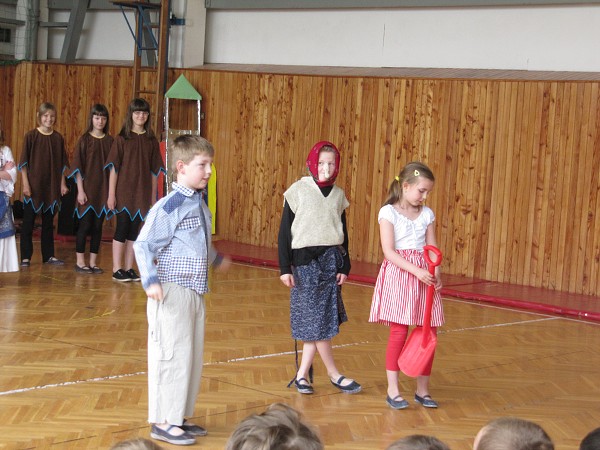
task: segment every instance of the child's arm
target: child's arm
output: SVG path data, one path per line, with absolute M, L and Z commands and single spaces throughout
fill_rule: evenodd
M 156 176 L 152 175 L 152 186 L 151 188 L 152 196 L 150 205 L 152 205 L 156 202 L 157 198 L 158 186 L 158 176 Z
M 165 211 L 161 202 L 151 209 L 137 238 L 133 245 L 136 260 L 141 276 L 142 285 L 148 297 L 160 301 L 164 297 L 155 262 L 156 257 L 163 248 L 167 247 L 173 238 L 177 225 L 179 221 L 177 212 L 172 210 L 171 215 Z
M 280 271 L 280 279 L 285 286 L 290 288 L 295 286 L 295 284 L 292 272 L 292 252 L 291 245 L 292 239 L 291 230 L 291 226 L 295 216 L 287 201 L 285 201 L 282 215 L 278 237 L 278 252 Z
M 27 166 L 23 166 L 21 169 L 22 179 L 22 187 L 23 195 L 26 197 L 31 197 L 31 189 L 28 177 Z
M 107 208 L 110 210 L 114 210 L 116 207 L 116 187 L 117 183 L 118 175 L 114 167 L 115 166 L 111 166 L 109 177 L 108 195 L 107 204 Z
M 383 251 L 385 258 L 387 259 L 400 268 L 407 271 L 412 274 L 425 284 L 432 285 L 436 283 L 436 277 L 430 274 L 428 270 L 419 267 L 411 263 L 399 255 L 395 250 L 395 242 L 394 227 L 392 223 L 384 219 L 380 219 L 380 238 Z
M 85 192 L 84 190 L 83 179 L 80 172 L 77 172 L 76 177 L 76 182 L 78 190 L 77 200 L 80 205 L 84 205 L 87 201 L 87 197 Z
M 66 195 L 69 191 L 69 190 L 66 183 L 66 179 L 64 175 L 64 170 L 62 174 L 61 172 L 60 182 L 61 186 L 61 195 Z

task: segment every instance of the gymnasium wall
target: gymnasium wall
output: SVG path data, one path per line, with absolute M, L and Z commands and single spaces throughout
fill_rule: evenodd
M 217 233 L 221 239 L 275 248 L 284 189 L 303 174 L 306 154 L 315 141 L 326 139 L 336 143 L 342 151 L 342 169 L 337 181 L 349 197 L 348 223 L 352 259 L 376 264 L 382 260 L 376 216 L 391 180 L 407 161 L 419 159 L 430 165 L 438 179 L 428 203 L 436 213 L 438 242 L 445 256 L 443 270 L 447 273 L 593 295 L 600 291 L 600 220 L 597 216 L 600 204 L 600 127 L 599 82 L 567 81 L 516 81 L 261 74 L 198 69 L 170 71 L 169 84 L 182 72 L 203 96 L 203 134 L 215 144 L 218 185 Z M 119 131 L 131 90 L 131 69 L 123 67 L 26 63 L 0 69 L 3 90 L 11 79 L 14 85 L 8 126 L 11 146 L 19 155 L 23 134 L 34 126 L 35 110 L 42 100 L 51 100 L 59 107 L 57 129 L 64 134 L 70 149 L 83 129 L 90 104 L 99 100 L 110 108 L 113 134 Z M 183 106 L 171 112 L 172 128 L 192 127 L 195 105 Z

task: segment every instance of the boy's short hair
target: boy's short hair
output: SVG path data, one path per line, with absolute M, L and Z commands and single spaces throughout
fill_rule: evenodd
M 476 444 L 473 450 L 554 450 L 554 444 L 548 435 L 541 426 L 533 422 L 518 418 L 512 417 L 503 417 L 491 421 L 480 430 L 475 440 Z
M 596 429 L 592 431 L 581 441 L 580 446 L 580 450 L 600 450 L 600 428 L 596 428 Z
M 253 414 L 239 423 L 226 444 L 226 450 L 323 450 L 324 446 L 316 432 L 302 420 L 300 413 L 288 405 L 280 403 L 270 405 L 262 414 Z
M 138 438 L 119 442 L 110 448 L 113 450 L 164 450 L 164 448 L 151 441 L 147 439 L 142 438 Z
M 424 435 L 410 435 L 394 442 L 388 446 L 386 450 L 450 450 L 450 447 L 435 437 Z
M 210 142 L 204 138 L 198 135 L 185 134 L 177 137 L 173 142 L 172 146 L 169 148 L 172 172 L 175 176 L 177 173 L 176 162 L 180 160 L 187 164 L 189 164 L 195 156 L 205 154 L 211 157 L 214 157 L 214 148 Z

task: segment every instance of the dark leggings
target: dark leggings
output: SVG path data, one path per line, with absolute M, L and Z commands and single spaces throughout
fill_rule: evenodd
M 90 236 L 90 253 L 98 254 L 102 236 L 102 231 L 105 215 L 103 212 L 99 218 L 93 211 L 88 211 L 83 217 L 79 219 L 79 223 L 76 238 L 76 253 L 85 253 L 86 239 L 89 234 Z
M 24 206 L 20 238 L 21 260 L 31 260 L 33 252 L 33 244 L 32 239 L 35 220 L 37 213 L 35 212 L 31 203 L 26 203 Z M 42 256 L 42 261 L 45 262 L 50 258 L 54 256 L 54 235 L 53 230 L 55 213 L 49 209 L 41 213 L 42 219 L 41 244 Z
M 127 212 L 124 211 L 117 214 L 117 219 L 116 227 L 113 239 L 116 241 L 123 243 L 126 241 L 135 241 L 139 233 L 140 228 L 142 220 L 137 216 L 132 220 Z

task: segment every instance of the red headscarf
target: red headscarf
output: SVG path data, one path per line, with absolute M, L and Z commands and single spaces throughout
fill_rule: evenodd
M 312 176 L 314 180 L 319 187 L 329 186 L 333 185 L 339 172 L 340 162 L 340 155 L 339 151 L 335 145 L 328 141 L 320 141 L 314 145 L 310 151 L 306 161 L 306 164 L 309 172 Z M 335 168 L 329 179 L 323 182 L 319 181 L 318 170 L 319 153 L 324 146 L 331 147 L 335 153 Z

